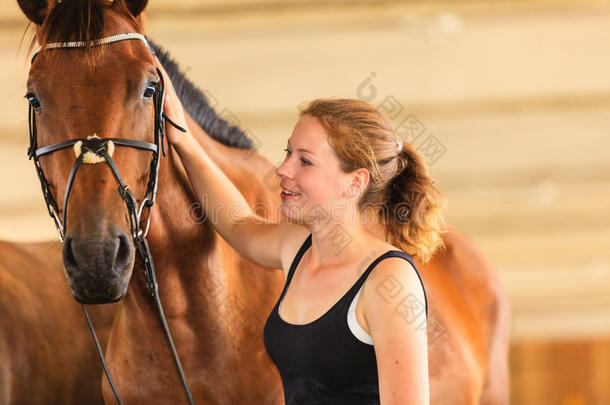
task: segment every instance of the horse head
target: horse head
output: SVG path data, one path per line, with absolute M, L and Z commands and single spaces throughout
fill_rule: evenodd
M 153 144 L 157 133 L 159 110 L 158 93 L 162 91 L 156 60 L 144 40 L 125 40 L 104 45 L 92 45 L 92 41 L 127 33 L 143 34 L 144 26 L 143 11 L 148 1 L 128 0 L 17 0 L 22 10 L 36 28 L 36 38 L 42 49 L 32 60 L 27 86 L 31 125 L 36 148 L 65 143 L 70 145 L 36 157 L 30 148 L 30 156 L 35 158 L 50 213 L 55 217 L 64 240 L 63 253 L 65 273 L 75 299 L 82 303 L 106 303 L 120 300 L 125 296 L 133 271 L 135 252 L 133 240 L 133 214 L 127 208 L 125 192 L 130 193 L 138 207 L 149 194 L 151 175 L 155 168 L 151 157 L 154 151 L 106 140 L 110 138 Z M 46 44 L 80 40 L 86 46 L 75 48 L 45 48 Z M 128 188 L 121 189 L 119 177 Z M 55 200 L 56 204 L 49 204 L 49 199 Z M 79 167 L 74 169 L 77 159 Z

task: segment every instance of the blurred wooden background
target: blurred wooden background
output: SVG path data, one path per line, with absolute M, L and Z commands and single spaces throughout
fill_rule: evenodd
M 151 0 L 148 16 L 149 36 L 171 51 L 186 72 L 212 98 L 223 115 L 247 129 L 264 155 L 278 163 L 297 116 L 297 105 L 320 96 L 366 97 L 389 113 L 395 126 L 425 154 L 432 141 L 438 153 L 426 156 L 449 201 L 449 220 L 479 244 L 497 269 L 511 299 L 513 311 L 511 364 L 513 404 L 573 405 L 610 403 L 610 212 L 610 58 L 606 49 L 610 33 L 610 5 L 604 1 L 402 1 L 194 0 Z M 55 230 L 46 214 L 32 164 L 26 159 L 27 119 L 24 96 L 28 60 L 19 45 L 26 23 L 14 1 L 6 1 L 0 11 L 0 79 L 3 95 L 0 100 L 0 238 L 19 240 L 55 238 Z

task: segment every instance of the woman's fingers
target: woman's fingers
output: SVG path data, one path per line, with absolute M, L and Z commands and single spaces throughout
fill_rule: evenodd
M 169 118 L 177 117 L 176 114 L 181 115 L 183 109 L 182 105 L 176 93 L 171 80 L 162 66 L 158 66 L 163 76 L 165 87 L 165 91 L 164 110 L 166 114 L 173 113 L 173 117 Z M 180 123 L 184 124 L 185 119 L 181 119 Z
M 172 83 L 167 73 L 158 61 L 157 62 L 158 68 L 163 76 L 163 80 L 165 85 L 165 89 L 164 112 L 167 117 L 181 127 L 186 128 L 186 116 L 182 105 L 176 93 Z M 178 137 L 185 135 L 166 121 L 166 132 L 170 143 L 175 143 Z

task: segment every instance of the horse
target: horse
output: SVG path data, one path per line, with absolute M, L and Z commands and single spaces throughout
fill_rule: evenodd
M 72 405 L 84 404 L 103 405 L 101 390 L 101 380 L 102 372 L 81 309 L 74 300 L 65 282 L 61 252 L 61 245 L 57 242 L 21 243 L 0 241 L 0 358 L 2 362 L 0 369 L 0 405 L 27 405 L 57 404 Z M 91 316 L 97 327 L 99 338 L 103 345 L 108 340 L 117 304 L 89 308 Z
M 159 291 L 174 341 L 194 398 L 201 404 L 283 404 L 283 393 L 279 374 L 266 354 L 262 340 L 263 323 L 279 296 L 284 280 L 281 270 L 264 268 L 235 252 L 212 228 L 213 211 L 207 209 L 193 192 L 176 152 L 169 147 L 167 155 L 160 159 L 158 173 L 158 196 L 148 215 L 147 239 L 156 266 Z M 52 49 L 39 53 L 31 66 L 28 80 L 30 105 L 36 111 L 38 144 L 49 145 L 93 135 L 104 138 L 121 137 L 149 143 L 153 132 L 154 107 L 148 98 L 158 78 L 155 68 L 157 60 L 164 66 L 187 112 L 187 124 L 192 134 L 238 188 L 252 207 L 276 207 L 279 202 L 279 183 L 273 177 L 275 167 L 254 149 L 252 141 L 240 130 L 219 117 L 203 95 L 184 75 L 164 51 L 154 46 L 156 58 L 143 42 L 130 40 L 81 49 Z M 115 175 L 107 165 L 82 165 L 72 184 L 69 200 L 62 201 L 64 221 L 63 264 L 72 295 L 79 303 L 105 303 L 121 301 L 114 317 L 105 353 L 120 395 L 126 403 L 177 403 L 186 400 L 150 298 L 145 268 L 130 237 L 130 216 L 116 188 Z M 453 228 L 444 235 L 445 248 L 425 264 L 418 263 L 429 296 L 431 322 L 428 327 L 431 404 L 471 405 L 508 404 L 508 342 L 509 304 L 492 267 L 468 238 Z M 84 1 L 17 0 L 22 11 L 35 26 L 37 41 L 89 41 L 129 33 L 145 34 L 145 0 Z M 136 199 L 142 203 L 152 166 L 148 152 L 116 146 L 111 157 Z M 40 158 L 40 168 L 48 181 L 49 190 L 59 199 L 65 192 L 75 159 L 73 150 L 64 149 Z M 105 404 L 116 403 L 109 383 L 103 378 L 102 388 Z M 254 209 L 260 215 L 272 221 L 281 221 L 278 211 Z

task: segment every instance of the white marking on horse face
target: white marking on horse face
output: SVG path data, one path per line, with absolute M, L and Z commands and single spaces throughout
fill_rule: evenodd
M 82 163 L 87 164 L 95 164 L 107 161 L 105 158 L 94 153 L 90 151 L 86 151 L 83 157 Z M 74 144 L 74 151 L 77 158 L 81 155 L 82 151 L 82 141 L 78 141 L 78 142 Z M 108 148 L 107 152 L 110 157 L 112 157 L 114 150 L 114 145 L 112 141 L 107 141 Z M 88 136 L 87 139 L 95 138 L 100 139 L 96 134 L 91 135 L 93 136 Z

